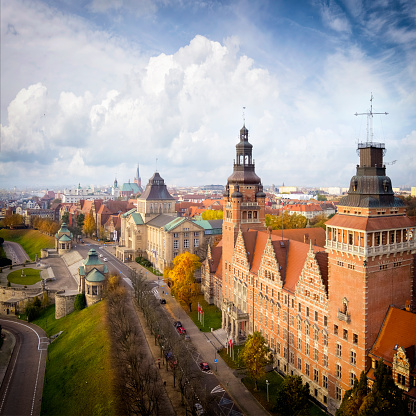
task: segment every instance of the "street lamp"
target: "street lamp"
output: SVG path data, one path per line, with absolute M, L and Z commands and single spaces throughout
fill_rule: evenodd
M 267 402 L 269 402 L 269 382 L 270 381 L 266 380 L 267 395 Z

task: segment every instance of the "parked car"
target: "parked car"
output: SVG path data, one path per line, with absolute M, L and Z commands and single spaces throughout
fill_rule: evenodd
M 209 365 L 207 365 L 209 364 L 205 362 L 201 362 L 199 365 L 202 371 L 209 371 L 210 369 Z
M 166 299 L 162 298 L 160 300 L 160 304 L 166 304 Z
M 195 416 L 200 416 L 204 414 L 204 410 L 201 404 L 199 403 L 195 403 L 194 406 L 194 410 L 193 414 L 197 415 Z
M 175 321 L 173 325 L 177 328 L 180 327 L 182 327 L 182 323 L 179 321 Z
M 102 258 L 104 256 L 101 254 L 99 254 L 99 257 Z
M 186 335 L 186 332 L 185 327 L 184 329 L 181 325 L 180 327 L 177 327 L 177 330 L 180 335 Z
M 103 258 L 103 261 L 107 262 L 107 258 Z

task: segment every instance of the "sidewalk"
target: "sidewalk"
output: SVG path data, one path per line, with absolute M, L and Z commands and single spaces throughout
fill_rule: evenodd
M 210 332 L 201 332 L 171 294 L 170 289 L 166 284 L 158 285 L 159 294 L 168 301 L 165 306 L 175 320 L 180 320 L 190 336 L 191 341 L 210 366 L 213 372 L 217 377 L 223 387 L 245 415 L 250 416 L 267 416 L 269 414 L 257 401 L 246 388 L 242 382 L 237 372 L 229 368 L 216 351 L 222 347 L 217 338 Z M 166 366 L 161 365 L 161 378 L 170 377 L 171 381 L 167 381 L 166 388 L 175 411 L 182 410 L 183 413 L 176 414 L 185 414 L 185 410 L 184 406 L 180 405 L 180 396 L 179 389 L 173 387 L 173 377 L 171 371 L 166 372 Z M 149 346 L 152 351 L 156 364 L 159 357 L 160 359 L 160 348 L 154 345 L 154 339 L 151 335 L 144 322 L 142 322 Z M 152 281 L 161 281 L 161 278 L 155 275 L 143 268 L 147 273 L 147 280 Z M 139 270 L 143 267 L 134 262 L 124 263 L 132 269 Z M 110 254 L 115 254 L 115 247 L 105 247 Z M 214 363 L 216 357 L 218 362 Z

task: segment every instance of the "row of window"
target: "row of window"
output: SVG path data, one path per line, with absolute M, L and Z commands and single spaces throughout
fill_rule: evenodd
M 190 232 L 184 232 L 183 235 L 184 238 L 189 237 Z M 179 233 L 175 233 L 173 234 L 174 238 L 179 238 Z M 194 232 L 194 237 L 199 237 L 199 232 Z
M 179 249 L 179 240 L 174 240 L 173 244 L 173 248 L 175 249 Z M 189 239 L 185 239 L 183 240 L 184 246 L 184 248 L 189 248 Z M 194 239 L 194 247 L 199 247 L 199 239 Z
M 348 341 L 349 337 L 349 334 L 347 329 L 343 329 L 343 339 L 347 341 Z M 353 344 L 358 344 L 358 334 L 354 333 L 352 334 L 353 340 Z M 334 335 L 339 336 L 339 329 L 338 325 L 334 324 Z

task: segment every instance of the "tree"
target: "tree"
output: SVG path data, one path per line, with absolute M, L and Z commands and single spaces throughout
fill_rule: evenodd
M 87 306 L 85 294 L 77 294 L 74 304 L 74 310 L 79 311 L 83 309 Z
M 270 356 L 270 349 L 267 345 L 265 339 L 260 332 L 256 332 L 248 336 L 247 340 L 243 348 L 240 352 L 240 358 L 243 362 L 247 369 L 249 373 L 251 378 L 255 381 L 255 390 L 259 389 L 258 388 L 257 383 L 258 379 L 262 377 L 265 373 L 265 366 L 273 362 Z
M 279 388 L 277 392 L 275 410 L 279 412 L 282 416 L 299 416 L 308 414 L 309 386 L 308 382 L 304 385 L 300 376 L 296 375 L 297 376 L 286 376 Z
M 92 236 L 92 235 L 96 229 L 96 224 L 92 210 L 91 209 L 88 215 L 85 219 L 84 223 L 83 230 L 86 235 Z
M 205 220 L 210 220 L 223 219 L 223 211 L 221 210 L 204 210 L 206 211 L 202 212 L 202 219 Z
M 317 200 L 320 201 L 327 201 L 327 197 L 325 195 L 319 194 L 317 196 Z
M 336 416 L 393 416 L 404 416 L 408 415 L 407 401 L 403 396 L 403 392 L 395 384 L 390 371 L 381 358 L 374 373 L 375 380 L 370 389 L 366 388 L 366 379 L 364 373 L 361 374 L 359 382 L 355 382 L 353 388 L 346 392 L 340 407 L 337 412 Z
M 61 219 L 62 222 L 68 224 L 69 224 L 69 212 L 67 211 L 65 211 L 62 216 Z
M 321 214 L 314 217 L 310 220 L 310 223 L 311 227 L 315 228 L 320 227 L 324 229 L 324 230 L 326 229 L 325 222 L 328 221 L 328 217 L 324 214 Z
M 358 415 L 359 411 L 364 399 L 368 393 L 367 379 L 363 371 L 360 376 L 360 380 L 355 380 L 354 385 L 351 389 L 346 391 L 343 398 L 340 408 L 337 410 L 336 415 L 339 416 L 354 416 Z
M 286 210 L 283 215 L 277 216 L 278 215 L 265 214 L 265 225 L 272 228 L 273 230 L 282 229 L 282 217 L 283 219 L 283 229 L 305 228 L 307 223 L 307 218 L 300 214 L 289 214 Z
M 61 199 L 57 198 L 55 198 L 52 203 L 57 204 L 61 203 L 63 201 Z
M 192 300 L 199 292 L 199 286 L 195 281 L 194 274 L 195 270 L 201 267 L 201 264 L 197 256 L 188 252 L 184 252 L 173 259 L 173 268 L 166 273 L 167 278 L 170 280 L 173 293 L 177 295 L 181 301 L 185 303 L 189 306 L 190 312 L 192 311 Z
M 8 215 L 3 219 L 3 223 L 5 227 L 13 228 L 17 226 L 25 224 L 24 223 L 24 219 L 22 215 L 18 214 L 10 214 L 12 215 Z
M 77 226 L 79 229 L 83 229 L 85 217 L 85 214 L 83 213 L 79 213 L 81 214 L 78 214 L 76 222 L 77 222 Z

